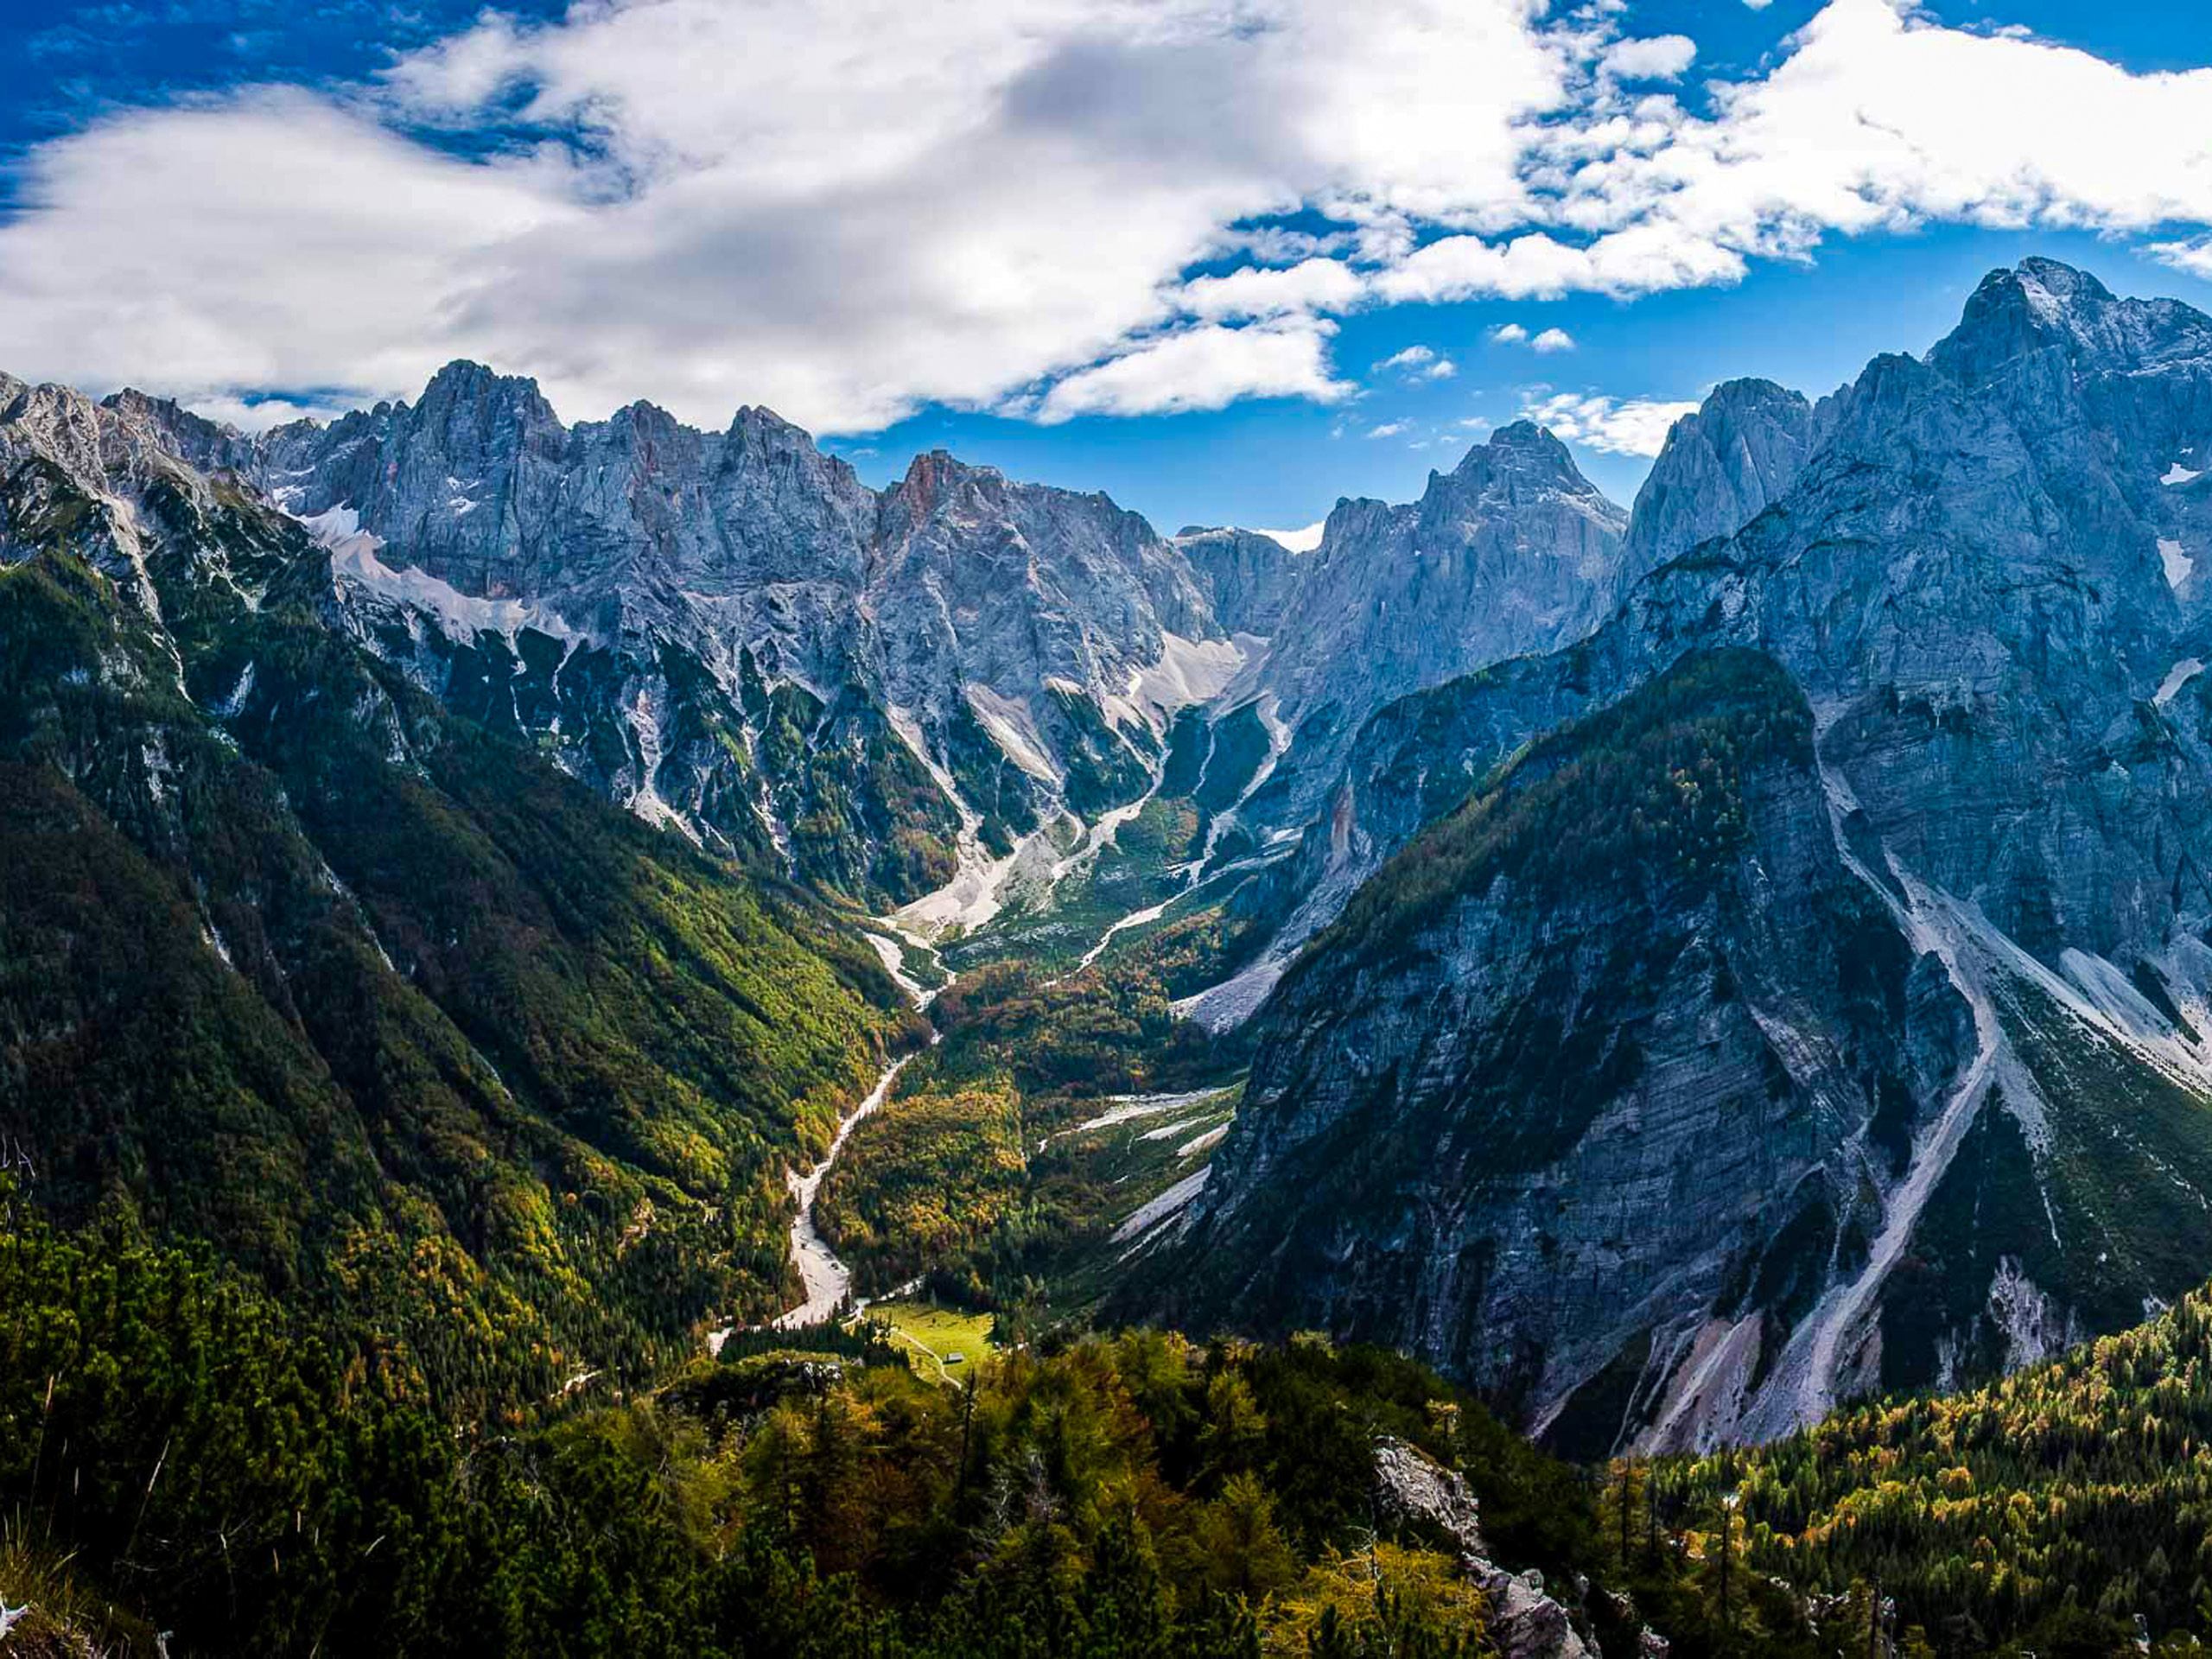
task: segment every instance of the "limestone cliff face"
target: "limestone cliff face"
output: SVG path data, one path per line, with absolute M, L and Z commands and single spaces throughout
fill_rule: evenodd
M 1403 1341 L 1513 1400 L 1529 1420 L 1582 1446 L 1779 1433 L 1866 1386 L 1916 1386 L 2023 1363 L 2073 1332 L 2116 1328 L 2212 1268 L 2212 1056 L 2208 707 L 2171 573 L 2168 464 L 2212 378 L 2196 313 L 2115 301 L 2089 281 L 2035 262 L 1985 283 L 1958 331 L 1923 361 L 1885 357 L 1822 409 L 1818 447 L 1745 524 L 1659 565 L 1587 640 L 1411 696 L 1370 719 L 1268 901 L 1302 950 L 1278 949 L 1249 1098 L 1160 1277 L 1193 1316 L 1332 1326 Z M 1698 664 L 1748 651 L 1771 665 L 1802 711 L 1804 748 L 1729 775 L 1735 850 L 1693 884 L 1669 884 L 1651 849 L 1700 810 L 1709 780 L 1669 763 L 1679 806 L 1643 803 L 1641 836 L 1542 893 L 1458 847 L 1548 779 L 1576 790 L 1560 835 L 1609 811 L 1605 733 Z M 1395 916 L 1392 950 L 1375 950 L 1376 918 Z
M 1294 552 L 1264 533 L 1234 528 L 1185 527 L 1173 540 L 1208 591 L 1217 620 L 1234 632 L 1270 637 L 1278 632 L 1313 560 L 1310 553 Z

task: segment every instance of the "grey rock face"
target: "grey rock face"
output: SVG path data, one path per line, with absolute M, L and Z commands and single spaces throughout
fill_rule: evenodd
M 2212 1268 L 2212 1147 L 2196 1128 L 2212 1096 L 2207 1006 L 2212 754 L 2202 741 L 2206 692 L 2160 550 L 2174 487 L 2159 481 L 2212 384 L 2204 319 L 2184 308 L 2115 301 L 2088 279 L 2036 262 L 1986 282 L 1957 332 L 1923 361 L 1884 357 L 1827 406 L 1819 448 L 1751 522 L 1655 569 L 1589 639 L 1409 697 L 1370 721 L 1271 902 L 1314 939 L 1264 1011 L 1252 1085 L 1175 1257 L 1160 1267 L 1253 1315 L 1398 1340 L 1482 1383 L 1580 1450 L 1780 1433 L 1851 1393 L 1986 1376 L 2082 1332 L 2127 1325 Z M 1780 664 L 1808 711 L 1810 761 L 1744 791 L 1742 861 L 1717 887 L 1622 899 L 1616 872 L 1535 903 L 1500 879 L 1440 897 L 1399 956 L 1362 954 L 1377 893 L 1414 891 L 1468 815 L 1440 820 L 1471 792 L 1517 787 L 1498 764 L 1546 730 L 1593 733 L 1686 657 L 1745 646 Z M 1618 763 L 1592 759 L 1582 772 L 1595 813 Z
M 762 409 L 741 410 L 725 433 L 701 433 L 641 403 L 605 421 L 564 427 L 532 384 L 461 362 L 439 372 L 416 404 L 383 404 L 325 426 L 302 422 L 251 440 L 133 393 L 116 400 L 199 466 L 232 468 L 326 539 L 356 632 L 457 707 L 544 743 L 565 766 L 644 813 L 721 847 L 886 905 L 915 898 L 1065 808 L 1087 815 L 1140 793 L 1155 762 L 1167 712 L 1213 691 L 1242 661 L 1184 556 L 1107 498 L 1022 484 L 933 453 L 880 496 L 797 429 Z
M 1711 392 L 1697 412 L 1675 423 L 1630 512 L 1623 572 L 1624 589 L 1654 569 L 1708 540 L 1733 534 L 1788 490 L 1827 434 L 1834 417 L 1834 398 L 1816 408 L 1800 394 L 1758 378 L 1728 381 Z
M 1249 806 L 1252 817 L 1274 825 L 1305 823 L 1326 795 L 1368 715 L 1399 696 L 1496 661 L 1561 645 L 1586 634 L 1618 601 L 1625 514 L 1580 474 L 1564 446 L 1549 433 L 1523 421 L 1500 429 L 1448 474 L 1433 474 L 1420 502 L 1395 506 L 1372 500 L 1339 501 L 1265 660 L 1228 700 L 1266 699 L 1295 742 Z
M 1217 621 L 1231 632 L 1271 637 L 1277 632 L 1313 558 L 1311 554 L 1293 552 L 1270 536 L 1236 528 L 1185 527 L 1173 540 L 1207 591 Z

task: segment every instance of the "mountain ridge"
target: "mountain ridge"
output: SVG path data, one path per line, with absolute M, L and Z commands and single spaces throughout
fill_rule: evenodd
M 1781 1433 L 1854 1393 L 2001 1370 L 2075 1330 L 2113 1330 L 2187 1287 L 2212 1248 L 2200 1208 L 2212 1175 L 2194 1116 L 2212 1104 L 2201 881 L 2212 772 L 2197 683 L 2177 667 L 2189 625 L 2161 548 L 2173 522 L 2135 511 L 2173 449 L 2212 439 L 2212 368 L 2193 347 L 2206 319 L 2075 288 L 2090 322 L 2053 325 L 2043 271 L 1996 275 L 1931 360 L 1881 356 L 1827 409 L 1825 439 L 1747 524 L 1658 565 L 1587 639 L 1418 693 L 1370 721 L 1330 802 L 1261 899 L 1292 922 L 1293 948 L 1262 962 L 1255 1086 L 1186 1215 L 1154 1240 L 1162 1305 L 1205 1325 L 1260 1294 L 1263 1329 L 1311 1321 L 1408 1345 L 1518 1398 L 1528 1420 L 1593 1444 L 1703 1445 Z M 1687 982 L 1621 1027 L 1539 973 L 1493 980 L 1477 941 L 1507 925 L 1512 899 L 1461 894 L 1421 924 L 1421 949 L 1397 967 L 1363 962 L 1330 922 L 1356 914 L 1371 882 L 1404 881 L 1554 733 L 1592 733 L 1698 652 L 1752 649 L 1781 665 L 1810 711 L 1819 788 L 1745 844 L 1747 893 L 1811 836 L 1884 945 L 1974 1017 L 1947 1076 L 1837 1065 L 1868 1042 L 1826 997 L 1819 950 L 1769 950 L 1749 912 L 1717 921 L 1665 903 L 1626 934 L 1564 899 L 1550 942 L 1645 939 L 1662 963 L 1719 950 L 1730 996 Z M 1613 1114 L 1649 1111 L 1657 1072 L 1605 1071 L 1604 1055 L 1748 1000 L 1761 1015 L 1770 1082 L 1812 1137 L 1805 1164 L 1753 1181 L 1748 1211 L 1708 1198 L 1679 1244 L 1657 1243 L 1665 1212 L 1609 1210 L 1573 1161 L 1601 1155 L 1594 1128 L 1529 1176 L 1543 1224 L 1482 1188 L 1430 1192 L 1425 1171 L 1454 1167 L 1484 1052 L 1541 1018 L 1592 1031 L 1585 1057 L 1526 1097 L 1531 1113 L 1565 1090 L 1595 1090 Z M 1697 1166 L 1749 1156 L 1766 1131 L 1757 1088 L 1733 1127 L 1644 1137 L 1626 1157 L 1648 1195 Z M 1354 1120 L 1408 1151 L 1401 1175 L 1320 1154 Z M 1451 1328 L 1530 1338 L 1521 1357 L 1451 1347 Z M 2037 330 L 2031 352 L 1985 349 L 2025 314 Z M 1453 1300 L 1449 1262 L 1497 1262 Z M 1719 1103 L 1732 1087 L 1716 1070 L 1702 1092 Z M 1942 362 L 1996 365 L 1961 381 Z M 1892 1007 L 1920 998 L 1900 969 Z M 1346 1116 L 1359 1090 L 1386 1103 Z M 1328 1311 L 1356 1290 L 1363 1314 Z

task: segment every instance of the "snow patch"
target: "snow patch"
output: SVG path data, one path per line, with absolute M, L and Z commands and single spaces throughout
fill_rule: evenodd
M 2177 588 L 2188 578 L 2193 569 L 2194 561 L 2179 541 L 2160 537 L 2158 545 L 2165 576 L 2171 586 Z
M 2202 671 L 2203 665 L 2200 658 L 2188 658 L 2177 662 L 2170 671 L 2154 695 L 2153 702 L 2160 707 L 2168 704 L 2187 682 Z
M 1000 912 L 1004 904 L 1004 891 L 1015 872 L 1051 856 L 1053 850 L 1043 828 L 1026 836 L 1004 857 L 992 858 L 969 832 L 963 835 L 955 875 L 946 886 L 899 909 L 892 919 L 900 931 L 931 943 L 984 926 Z M 1049 877 L 1050 865 L 1042 872 Z
M 1178 1160 L 1187 1158 L 1210 1149 L 1225 1137 L 1230 1125 L 1224 1123 L 1205 1132 L 1179 1147 L 1177 1152 Z
M 1247 663 L 1246 652 L 1236 642 L 1226 640 L 1193 641 L 1164 632 L 1162 655 L 1153 667 L 1131 671 L 1128 696 L 1138 702 L 1167 715 L 1185 707 L 1210 702 L 1229 685 Z
M 211 712 L 219 719 L 233 718 L 243 710 L 253 690 L 256 674 L 256 665 L 251 659 L 242 671 L 239 679 L 229 696 L 212 708 Z
M 1178 1182 L 1135 1211 L 1118 1226 L 1111 1236 L 1111 1243 L 1126 1243 L 1150 1231 L 1154 1227 L 1184 1211 L 1201 1192 L 1210 1174 L 1210 1165 Z
M 334 575 L 343 582 L 434 618 L 448 637 L 458 642 L 470 642 L 480 631 L 512 639 L 527 628 L 564 641 L 592 643 L 592 637 L 573 626 L 554 611 L 514 600 L 493 600 L 464 595 L 445 581 L 413 568 L 394 569 L 378 559 L 379 538 L 358 530 L 358 513 L 342 506 L 303 521 L 319 543 L 331 551 Z
M 2187 486 L 2205 474 L 2202 471 L 2186 468 L 2176 461 L 2160 480 L 2161 483 L 2169 487 L 2179 487 Z
M 923 986 L 905 971 L 905 948 L 899 941 L 883 933 L 868 931 L 862 935 L 875 950 L 892 979 L 907 995 L 918 1009 L 925 1008 L 938 993 Z

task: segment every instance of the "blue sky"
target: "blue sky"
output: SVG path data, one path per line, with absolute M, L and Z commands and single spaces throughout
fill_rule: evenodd
M 1237 31 L 1198 0 L 973 0 L 957 7 L 877 0 L 633 0 L 609 8 L 206 0 L 5 0 L 0 73 L 18 93 L 0 109 L 0 369 L 104 389 L 137 383 L 244 422 L 411 392 L 448 356 L 536 376 L 570 420 L 645 397 L 707 425 L 756 400 L 812 427 L 876 483 L 935 446 L 1026 477 L 1105 491 L 1158 522 L 1303 526 L 1348 493 L 1407 499 L 1495 425 L 1533 410 L 1563 430 L 1588 474 L 1626 502 L 1672 412 L 1724 378 L 1756 373 L 1819 394 L 1882 350 L 1924 350 L 1986 270 L 2041 251 L 2093 270 L 2116 290 L 2212 302 L 2212 21 L 2146 0 L 1389 0 L 1351 19 L 1316 0 L 1254 0 Z

